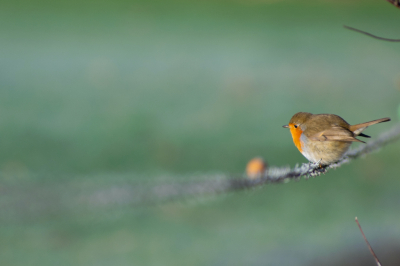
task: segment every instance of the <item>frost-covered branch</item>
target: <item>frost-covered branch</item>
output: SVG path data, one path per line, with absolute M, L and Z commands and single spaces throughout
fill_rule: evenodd
M 321 169 L 318 164 L 304 163 L 300 166 L 296 165 L 294 168 L 286 167 L 269 167 L 260 178 L 254 179 L 250 179 L 243 176 L 236 176 L 224 174 L 220 174 L 203 176 L 198 176 L 186 182 L 177 182 L 165 184 L 150 185 L 129 185 L 121 187 L 116 187 L 96 192 L 90 195 L 86 195 L 80 200 L 89 201 L 93 205 L 133 204 L 139 204 L 154 203 L 190 197 L 195 197 L 225 193 L 257 187 L 269 183 L 282 183 L 294 179 L 298 179 L 302 177 L 318 176 L 322 173 L 327 173 L 330 169 L 339 167 L 346 163 L 375 151 L 392 142 L 400 139 L 400 124 L 388 131 L 383 133 L 374 140 L 349 151 L 344 157 L 337 162 Z
M 123 175 L 113 174 L 112 178 L 106 176 L 87 177 L 72 177 L 66 178 L 61 182 L 45 182 L 33 183 L 26 187 L 20 187 L 13 184 L 3 183 L 0 189 L 1 194 L 0 207 L 2 213 L 0 220 L 21 219 L 21 217 L 41 217 L 50 213 L 71 212 L 101 209 L 114 209 L 126 206 L 156 204 L 172 200 L 183 199 L 203 200 L 211 195 L 241 191 L 258 187 L 271 183 L 282 183 L 303 177 L 317 176 L 367 154 L 371 153 L 400 138 L 400 124 L 365 144 L 351 150 L 338 162 L 322 169 L 316 164 L 303 164 L 294 168 L 286 167 L 268 167 L 259 178 L 253 179 L 247 177 L 243 174 L 234 175 L 230 174 L 202 174 L 180 177 L 159 176 L 157 180 L 138 177 L 134 178 L 127 174 Z

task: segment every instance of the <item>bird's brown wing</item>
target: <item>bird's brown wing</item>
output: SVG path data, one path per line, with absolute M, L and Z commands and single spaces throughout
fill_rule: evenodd
M 339 126 L 334 126 L 328 129 L 314 134 L 310 136 L 309 137 L 310 140 L 319 141 L 334 141 L 353 142 L 359 142 L 366 143 L 362 141 L 355 138 L 353 133 L 347 129 Z

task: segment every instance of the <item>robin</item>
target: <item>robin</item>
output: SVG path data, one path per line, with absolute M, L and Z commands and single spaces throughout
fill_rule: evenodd
M 355 137 L 362 137 L 369 138 L 371 137 L 362 133 L 368 126 L 383 122 L 390 121 L 390 118 L 383 118 L 359 124 L 353 125 L 348 124 L 344 119 L 339 116 L 332 114 L 313 114 L 305 112 L 297 112 L 291 119 L 288 125 L 282 126 L 285 128 L 289 128 L 295 145 L 302 154 L 311 162 L 318 163 L 322 166 L 337 162 L 345 153 L 349 148 L 352 142 L 363 142 Z

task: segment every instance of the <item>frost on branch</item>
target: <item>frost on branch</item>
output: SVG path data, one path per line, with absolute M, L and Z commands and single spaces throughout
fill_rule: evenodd
M 339 167 L 346 163 L 348 163 L 357 158 L 378 150 L 389 143 L 395 141 L 400 138 L 400 124 L 388 131 L 383 133 L 375 139 L 354 149 L 349 150 L 344 157 L 337 162 L 321 169 L 319 164 L 305 163 L 299 166 L 297 164 L 292 170 L 289 166 L 283 167 L 269 167 L 259 178 L 253 179 L 248 178 L 238 175 L 237 176 L 225 174 L 205 175 L 198 175 L 185 182 L 177 182 L 158 184 L 153 186 L 133 185 L 128 185 L 120 188 L 119 192 L 125 192 L 119 194 L 124 195 L 123 203 L 136 204 L 156 203 L 170 200 L 191 197 L 195 197 L 225 193 L 257 187 L 269 183 L 283 183 L 293 179 L 298 179 L 303 176 L 306 178 L 318 176 L 327 173 L 330 169 Z M 104 190 L 101 194 L 94 197 L 98 199 L 99 196 L 104 199 L 110 199 L 101 201 L 95 200 L 92 203 L 101 203 L 106 205 L 121 204 L 119 197 L 110 191 Z M 84 200 L 90 200 L 93 194 Z

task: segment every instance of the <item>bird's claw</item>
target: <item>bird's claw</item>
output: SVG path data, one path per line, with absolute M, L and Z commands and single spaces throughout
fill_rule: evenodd
M 312 162 L 309 164 L 314 168 L 320 168 L 320 169 L 324 168 L 322 164 L 320 163 L 322 160 L 321 158 L 320 160 L 314 163 Z

